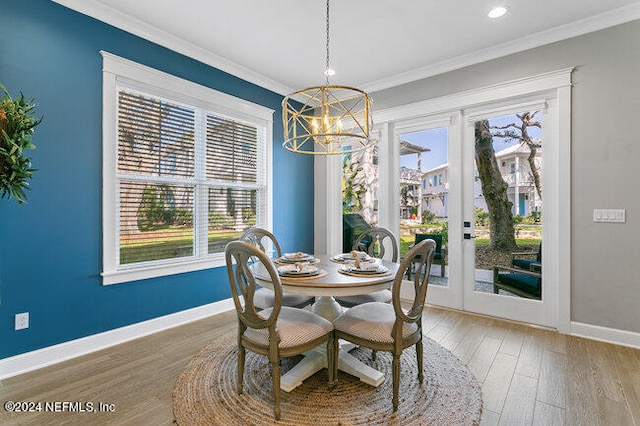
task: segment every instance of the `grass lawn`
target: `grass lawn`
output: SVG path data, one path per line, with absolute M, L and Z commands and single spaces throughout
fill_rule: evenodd
M 189 256 L 193 246 L 193 228 L 173 227 L 163 229 L 156 231 L 150 231 L 137 235 L 133 238 L 121 237 L 120 248 L 120 263 L 125 264 L 180 257 L 183 256 Z M 209 230 L 208 239 L 209 245 L 219 243 L 223 244 L 228 241 L 232 241 L 240 236 L 243 231 L 227 230 Z
M 415 239 L 415 235 L 400 235 L 400 255 L 402 259 L 405 256 L 409 249 L 410 245 L 414 244 Z M 537 246 L 540 242 L 540 238 L 516 238 L 516 244 L 519 246 Z M 489 238 L 476 238 L 476 246 L 488 246 L 490 242 Z

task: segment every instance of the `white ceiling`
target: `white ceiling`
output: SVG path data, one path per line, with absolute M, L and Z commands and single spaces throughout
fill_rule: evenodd
M 330 33 L 331 67 L 337 71 L 330 83 L 348 85 L 371 91 L 379 90 L 501 56 L 640 18 L 640 0 L 458 0 L 452 1 L 406 0 L 333 0 L 331 4 Z M 324 83 L 325 51 L 325 0 L 235 0 L 231 1 L 199 0 L 53 0 L 59 3 L 282 94 Z M 486 12 L 496 4 L 508 5 L 509 11 L 503 18 L 489 19 Z

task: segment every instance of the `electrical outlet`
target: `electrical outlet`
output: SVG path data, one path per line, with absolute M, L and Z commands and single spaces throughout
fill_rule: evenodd
M 26 312 L 24 313 L 16 314 L 15 317 L 15 330 L 20 330 L 29 328 L 29 314 L 30 313 Z

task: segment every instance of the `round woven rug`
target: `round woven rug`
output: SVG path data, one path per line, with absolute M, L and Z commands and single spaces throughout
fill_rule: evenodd
M 416 356 L 414 347 L 404 350 L 401 360 L 400 402 L 397 413 L 392 413 L 391 353 L 379 352 L 376 361 L 371 361 L 371 350 L 357 348 L 351 351 L 352 354 L 385 374 L 385 382 L 376 389 L 339 370 L 338 383 L 332 390 L 327 387 L 327 370 L 323 369 L 303 382 L 303 384 L 289 393 L 281 391 L 281 421 L 275 421 L 273 414 L 272 382 L 267 358 L 247 351 L 243 394 L 236 395 L 237 367 L 236 334 L 232 333 L 215 339 L 192 359 L 179 375 L 173 393 L 173 411 L 178 425 L 383 425 L 479 425 L 482 407 L 481 390 L 473 374 L 447 350 L 429 338 L 424 338 L 424 381 L 422 385 L 418 382 Z M 281 360 L 282 375 L 291 368 L 302 358 L 293 357 Z

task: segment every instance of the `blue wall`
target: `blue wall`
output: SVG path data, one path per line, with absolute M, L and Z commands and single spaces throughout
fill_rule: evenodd
M 274 109 L 274 231 L 286 251 L 313 250 L 313 162 L 311 158 L 290 153 L 282 148 L 281 96 L 218 70 L 46 0 L 0 0 L 0 80 L 13 95 L 23 92 L 27 98 L 36 98 L 38 113 L 45 116 L 33 139 L 38 148 L 30 153 L 37 171 L 28 194 L 28 204 L 20 206 L 14 201 L 0 200 L 0 359 L 231 297 L 225 269 L 221 268 L 109 286 L 101 286 L 102 254 L 101 193 L 102 61 L 99 51 L 103 50 L 209 87 Z M 31 328 L 14 332 L 14 314 L 29 311 Z

